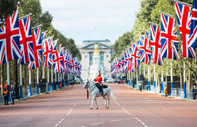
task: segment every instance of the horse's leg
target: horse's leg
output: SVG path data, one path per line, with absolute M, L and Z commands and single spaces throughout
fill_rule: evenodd
M 107 95 L 108 102 L 107 107 L 107 109 L 109 109 L 110 97 L 110 90 Z
M 107 108 L 107 99 L 104 95 L 103 97 L 105 100 L 104 99 L 105 103 L 104 101 L 105 108 Z
M 96 109 L 98 109 L 98 107 L 96 98 L 95 96 L 95 101 Z
M 95 96 L 92 96 L 92 100 L 90 109 L 93 109 L 94 99 L 95 101 Z

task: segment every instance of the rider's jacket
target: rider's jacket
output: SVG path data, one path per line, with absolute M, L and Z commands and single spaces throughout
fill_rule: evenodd
M 98 83 L 100 86 L 102 83 L 102 77 L 100 75 L 95 79 L 95 83 Z

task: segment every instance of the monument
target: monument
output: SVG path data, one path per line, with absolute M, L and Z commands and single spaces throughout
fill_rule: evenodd
M 94 80 L 98 75 L 99 70 L 100 70 L 102 79 L 103 82 L 104 80 L 104 73 L 105 75 L 104 67 L 101 65 L 100 60 L 100 55 L 98 49 L 99 44 L 96 44 L 95 42 L 94 47 L 93 59 L 93 63 L 90 67 L 89 78 L 89 80 Z

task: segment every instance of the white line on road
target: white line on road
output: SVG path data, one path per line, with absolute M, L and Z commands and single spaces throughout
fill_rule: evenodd
M 100 123 L 91 124 L 92 126 L 101 125 L 99 124 L 104 124 L 104 122 L 98 122 Z
M 64 121 L 64 118 L 63 118 L 53 127 L 58 127 L 60 123 Z
M 67 114 L 67 117 L 72 111 L 72 107 Z
M 139 121 L 143 126 L 144 124 L 144 127 L 148 127 L 143 121 L 136 117 L 135 119 Z
M 126 110 L 123 108 L 121 109 L 128 114 L 129 115 L 131 114 Z

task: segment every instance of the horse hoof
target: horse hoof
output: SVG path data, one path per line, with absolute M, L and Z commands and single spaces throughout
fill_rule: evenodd
M 107 108 L 107 106 L 104 107 Z
M 98 106 L 96 109 L 98 110 Z
M 106 108 L 109 109 L 109 107 Z
M 93 108 L 90 108 L 91 111 Z

